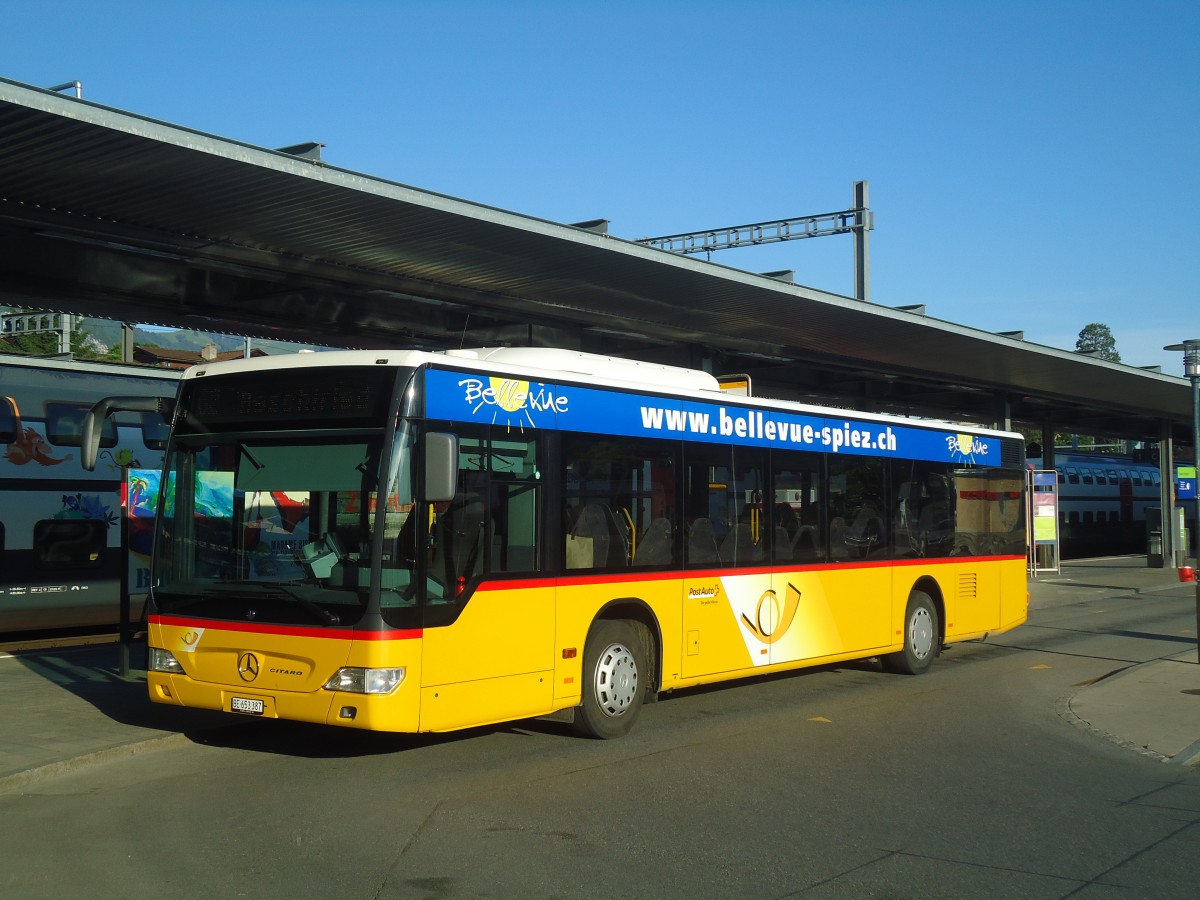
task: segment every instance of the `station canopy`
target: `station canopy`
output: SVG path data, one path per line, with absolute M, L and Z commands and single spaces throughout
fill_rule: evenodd
M 942 321 L 909 309 L 894 309 L 664 251 L 580 227 L 541 220 L 329 166 L 303 147 L 286 152 L 250 146 L 0 78 L 0 303 L 61 310 L 114 319 L 349 347 L 441 348 L 497 344 L 556 346 L 751 375 L 755 394 L 831 403 L 856 409 L 994 423 L 1051 424 L 1058 431 L 1158 441 L 1166 423 L 1175 439 L 1190 442 L 1191 392 L 1187 380 Z

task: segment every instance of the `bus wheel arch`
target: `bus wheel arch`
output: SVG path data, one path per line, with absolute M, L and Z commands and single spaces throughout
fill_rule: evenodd
M 937 615 L 938 631 L 936 635 L 939 649 L 945 646 L 945 639 L 946 613 L 944 596 L 939 583 L 931 576 L 926 575 L 918 579 L 910 590 L 910 600 L 913 592 L 922 592 L 929 596 L 934 605 L 935 611 Z
M 648 696 L 653 696 L 658 683 L 657 662 L 661 657 L 657 634 L 657 623 L 647 609 L 636 601 L 624 602 L 618 601 L 608 606 L 592 623 L 584 647 L 581 690 L 583 699 L 575 711 L 573 729 L 582 736 L 603 739 L 622 737 L 633 727 Z
M 884 668 L 894 673 L 916 675 L 927 672 L 938 654 L 944 639 L 944 605 L 939 592 L 925 580 L 921 580 L 910 590 L 903 622 L 903 649 L 881 657 Z

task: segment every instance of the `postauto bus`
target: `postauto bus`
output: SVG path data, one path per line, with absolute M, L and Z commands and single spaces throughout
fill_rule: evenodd
M 345 351 L 193 366 L 181 381 L 164 469 L 149 601 L 149 692 L 153 702 L 397 733 L 441 731 L 551 714 L 572 718 L 579 734 L 611 739 L 628 732 L 646 701 L 679 688 L 857 658 L 879 657 L 891 671 L 926 672 L 943 645 L 1009 630 L 1026 619 L 1024 444 L 1017 434 L 730 395 L 708 373 L 547 348 L 502 348 L 438 353 Z

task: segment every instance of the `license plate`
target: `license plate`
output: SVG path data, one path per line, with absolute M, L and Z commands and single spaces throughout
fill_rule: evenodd
M 258 699 L 231 697 L 231 711 L 234 712 L 253 715 L 261 715 L 264 711 L 264 700 Z

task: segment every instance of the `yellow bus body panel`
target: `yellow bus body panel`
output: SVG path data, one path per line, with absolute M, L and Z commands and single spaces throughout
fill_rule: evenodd
M 584 655 L 589 628 L 619 604 L 646 619 L 658 651 L 654 681 L 664 690 L 890 653 L 903 648 L 906 610 L 911 591 L 924 588 L 941 607 L 946 642 L 974 639 L 1012 629 L 1027 620 L 1028 596 L 1024 558 L 973 559 L 844 564 L 790 570 L 762 568 L 679 574 L 634 573 L 534 581 L 492 582 L 475 591 L 454 623 L 421 631 L 362 633 L 246 626 L 154 616 L 150 623 L 150 646 L 171 650 L 187 674 L 148 673 L 149 692 L 153 701 L 230 712 L 234 698 L 263 701 L 262 716 L 386 731 L 443 731 L 537 716 L 578 705 L 582 696 Z M 404 667 L 404 682 L 388 696 L 327 692 L 322 686 L 341 666 Z M 253 653 L 258 672 L 248 680 L 243 656 Z
M 420 723 L 421 731 L 441 731 L 540 715 L 552 711 L 555 628 L 555 589 L 552 583 L 497 582 L 475 592 L 453 625 L 424 629 Z
M 403 637 L 404 633 L 388 633 L 390 639 L 380 640 L 378 633 L 357 639 L 343 632 L 321 637 L 319 629 L 245 629 L 228 623 L 174 620 L 166 617 L 152 617 L 149 626 L 149 646 L 169 650 L 185 669 L 183 675 L 150 671 L 147 675 L 149 697 L 156 702 L 234 713 L 233 698 L 264 703 L 261 716 L 374 730 L 414 732 L 418 729 L 420 658 L 420 637 Z M 389 695 L 369 695 L 324 690 L 324 685 L 343 665 L 379 668 L 405 667 L 405 681 Z M 341 716 L 343 709 L 354 709 L 353 718 Z

